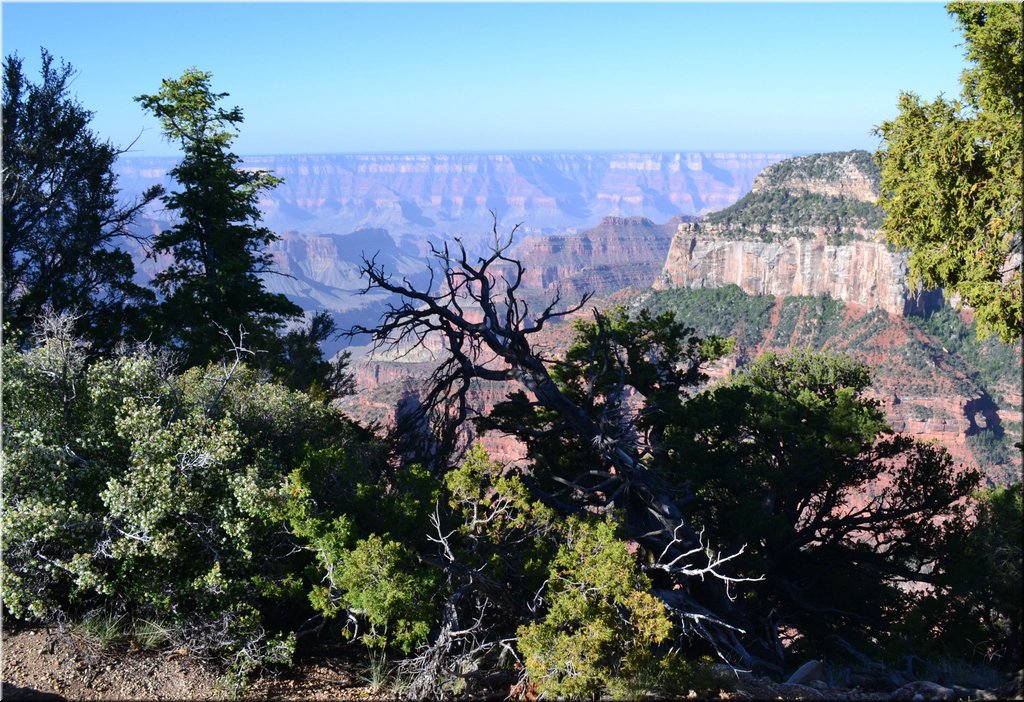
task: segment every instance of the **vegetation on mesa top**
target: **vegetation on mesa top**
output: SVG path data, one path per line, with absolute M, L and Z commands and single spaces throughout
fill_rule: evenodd
M 864 237 L 864 232 L 880 228 L 884 215 L 877 205 L 854 197 L 814 192 L 829 187 L 839 191 L 844 178 L 854 177 L 866 182 L 870 191 L 877 191 L 879 173 L 870 155 L 863 151 L 818 154 L 786 160 L 770 166 L 758 177 L 759 189 L 746 195 L 730 207 L 704 216 L 701 223 L 724 226 L 726 236 L 761 239 L 767 241 L 786 239 L 793 236 L 810 237 L 813 230 L 825 230 L 829 243 L 839 244 Z
M 781 188 L 793 183 L 816 181 L 834 183 L 853 174 L 868 181 L 872 190 L 877 192 L 880 181 L 880 172 L 870 153 L 863 150 L 853 150 L 845 152 L 832 152 L 815 154 L 783 160 L 765 169 L 757 178 L 764 186 Z

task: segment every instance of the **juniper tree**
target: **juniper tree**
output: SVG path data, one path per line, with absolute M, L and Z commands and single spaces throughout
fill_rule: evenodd
M 95 352 L 110 347 L 120 339 L 137 331 L 141 312 L 153 301 L 152 293 L 132 281 L 135 270 L 131 255 L 119 247 L 132 237 L 131 224 L 144 205 L 160 193 L 155 187 L 133 202 L 121 202 L 112 166 L 122 150 L 98 137 L 88 126 L 93 115 L 68 93 L 76 71 L 66 62 L 56 65 L 51 54 L 42 49 L 40 83 L 33 82 L 24 76 L 22 59 L 15 54 L 5 59 L 3 69 L 3 314 L 9 332 L 24 341 L 44 311 L 76 316 L 76 333 L 90 342 Z
M 1024 8 L 1020 3 L 955 3 L 947 5 L 964 35 L 968 67 L 961 76 L 962 92 L 960 99 L 923 102 L 915 93 L 900 94 L 899 115 L 876 129 L 883 141 L 877 157 L 881 165 L 881 204 L 886 212 L 884 234 L 894 245 L 910 248 L 910 275 L 928 287 L 943 286 L 976 310 L 979 335 L 997 334 L 1004 343 L 1018 339 L 1024 331 L 1021 262 L 1022 256 L 1024 139 L 1021 128 L 1024 112 Z

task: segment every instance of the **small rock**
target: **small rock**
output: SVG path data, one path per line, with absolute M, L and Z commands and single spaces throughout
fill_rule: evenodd
M 816 660 L 812 660 L 803 665 L 787 679 L 786 684 L 807 685 L 814 681 L 824 681 L 825 675 L 825 671 L 824 664 L 820 661 Z

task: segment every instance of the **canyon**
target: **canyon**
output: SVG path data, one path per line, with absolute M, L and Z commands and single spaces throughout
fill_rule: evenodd
M 281 237 L 270 247 L 277 273 L 262 276 L 268 290 L 287 295 L 308 313 L 327 310 L 342 329 L 354 324 L 373 325 L 391 297 L 376 290 L 364 294 L 365 283 L 360 274 L 361 259 L 376 256 L 387 270 L 417 282 L 430 278 L 425 266 L 431 248 L 459 237 L 472 252 L 485 251 L 496 233 L 505 235 L 518 225 L 517 238 L 530 260 L 530 276 L 542 275 L 536 265 L 545 261 L 547 240 L 566 241 L 564 274 L 572 267 L 586 268 L 574 291 L 597 281 L 596 268 L 605 276 L 602 291 L 630 284 L 648 285 L 662 264 L 677 220 L 730 205 L 751 189 L 754 179 L 765 167 L 789 157 L 784 153 L 666 152 L 654 153 L 367 154 L 246 156 L 244 168 L 269 170 L 285 182 L 262 196 L 260 207 L 265 224 Z M 136 195 L 155 184 L 174 189 L 169 174 L 178 159 L 133 156 L 120 158 L 114 167 L 124 195 Z M 171 217 L 160 202 L 153 202 L 136 225 L 137 235 L 150 236 L 171 225 Z M 149 281 L 168 261 L 147 257 L 144 247 L 128 241 L 142 283 Z M 653 241 L 643 243 L 638 252 L 636 233 L 599 224 L 606 218 L 612 223 L 646 219 Z M 575 251 L 570 239 L 596 225 L 595 240 L 612 237 L 591 251 L 578 238 Z M 628 247 L 644 258 L 639 270 L 629 270 L 620 254 Z M 332 355 L 348 343 L 338 339 L 326 347 Z M 531 258 L 529 241 L 539 248 Z
M 671 311 L 699 333 L 736 337 L 736 351 L 710 371 L 713 378 L 726 378 L 761 353 L 807 347 L 847 353 L 870 364 L 876 373 L 871 395 L 884 409 L 894 430 L 944 444 L 958 462 L 982 465 L 992 485 L 1020 479 L 1021 457 L 1011 445 L 1021 434 L 1020 348 L 974 341 L 969 309 L 957 313 L 945 304 L 941 291 L 915 291 L 907 280 L 906 253 L 891 250 L 881 239 L 876 170 L 864 151 L 790 159 L 769 167 L 755 181 L 751 192 L 726 209 L 700 217 L 678 216 L 661 225 L 643 217 L 606 217 L 598 227 L 572 233 L 522 237 L 511 252 L 524 267 L 522 296 L 536 302 L 559 294 L 569 304 L 588 291 L 597 296 L 573 318 L 589 317 L 591 307 L 606 310 L 617 304 Z M 364 357 L 355 363 L 360 385 L 368 391 L 345 403 L 350 413 L 390 424 L 399 398 L 413 395 L 433 364 L 422 354 L 405 359 Z M 541 343 L 549 355 L 557 356 L 570 343 L 570 324 L 554 325 Z M 503 461 L 523 458 L 523 448 L 506 437 L 487 436 L 486 446 Z M 511 389 L 480 383 L 475 392 L 475 407 L 484 412 Z M 444 353 L 439 344 L 425 352 Z
M 248 156 L 243 159 L 244 168 L 268 170 L 285 181 L 264 196 L 261 205 L 265 223 L 277 232 L 346 234 L 361 229 L 386 229 L 400 244 L 403 239 L 446 239 L 457 235 L 475 243 L 486 240 L 493 226 L 492 210 L 502 231 L 523 222 L 525 235 L 596 226 L 604 217 L 642 217 L 663 221 L 678 215 L 695 215 L 727 207 L 749 191 L 754 179 L 765 167 L 791 156 L 783 153 L 662 152 L 650 153 L 370 154 Z M 123 157 L 115 165 L 120 188 L 135 194 L 154 184 L 171 185 L 168 174 L 176 158 Z M 157 204 L 147 214 L 157 221 L 163 216 Z
M 267 288 L 287 295 L 307 311 L 329 310 L 342 329 L 358 323 L 371 327 L 394 296 L 367 288 L 359 267 L 372 256 L 388 271 L 422 288 L 429 284 L 430 249 L 459 236 L 474 255 L 516 229 L 509 255 L 523 265 L 522 296 L 533 308 L 557 295 L 568 304 L 591 292 L 596 296 L 574 319 L 620 304 L 671 310 L 699 333 L 735 336 L 737 350 L 710 372 L 724 379 L 760 353 L 806 347 L 851 353 L 875 368 L 874 393 L 896 430 L 945 444 L 958 461 L 981 464 L 992 482 L 1003 483 L 1020 476 L 1020 457 L 1011 444 L 1021 436 L 1019 349 L 971 342 L 970 311 L 952 312 L 940 291 L 920 292 L 909 285 L 905 255 L 882 242 L 877 170 L 866 151 L 785 158 L 784 154 L 657 154 L 365 155 L 249 157 L 245 166 L 272 170 L 286 182 L 263 198 L 264 219 L 282 237 L 269 248 L 280 274 L 265 276 Z M 417 395 L 443 349 L 439 342 L 401 358 L 370 354 L 364 337 L 349 346 L 360 392 L 344 401 L 345 410 L 360 420 L 391 424 L 399 401 Z M 132 158 L 119 163 L 120 185 L 129 193 L 165 178 L 174 160 Z M 541 342 L 547 356 L 558 356 L 572 339 L 570 323 L 551 325 Z M 475 391 L 475 408 L 485 412 L 512 388 L 482 384 Z M 522 458 L 522 447 L 505 437 L 488 436 L 486 445 L 502 460 Z M 139 226 L 150 233 L 166 226 L 166 214 L 153 207 Z M 141 279 L 153 275 L 162 262 L 138 256 Z M 351 342 L 336 340 L 326 350 L 333 354 Z

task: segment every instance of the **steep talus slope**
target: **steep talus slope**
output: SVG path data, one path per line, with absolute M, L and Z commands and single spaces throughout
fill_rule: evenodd
M 1005 346 L 993 340 L 977 342 L 973 325 L 964 321 L 961 315 L 945 306 L 924 316 L 903 317 L 826 297 L 749 295 L 732 285 L 720 288 L 652 291 L 636 296 L 629 304 L 659 312 L 669 310 L 700 333 L 736 337 L 738 349 L 715 369 L 715 376 L 725 377 L 763 352 L 807 348 L 847 353 L 869 364 L 874 371 L 873 394 L 881 403 L 894 430 L 942 443 L 957 460 L 982 467 L 990 482 L 1002 484 L 1021 478 L 1021 456 L 1012 443 L 1021 439 L 1021 345 Z

